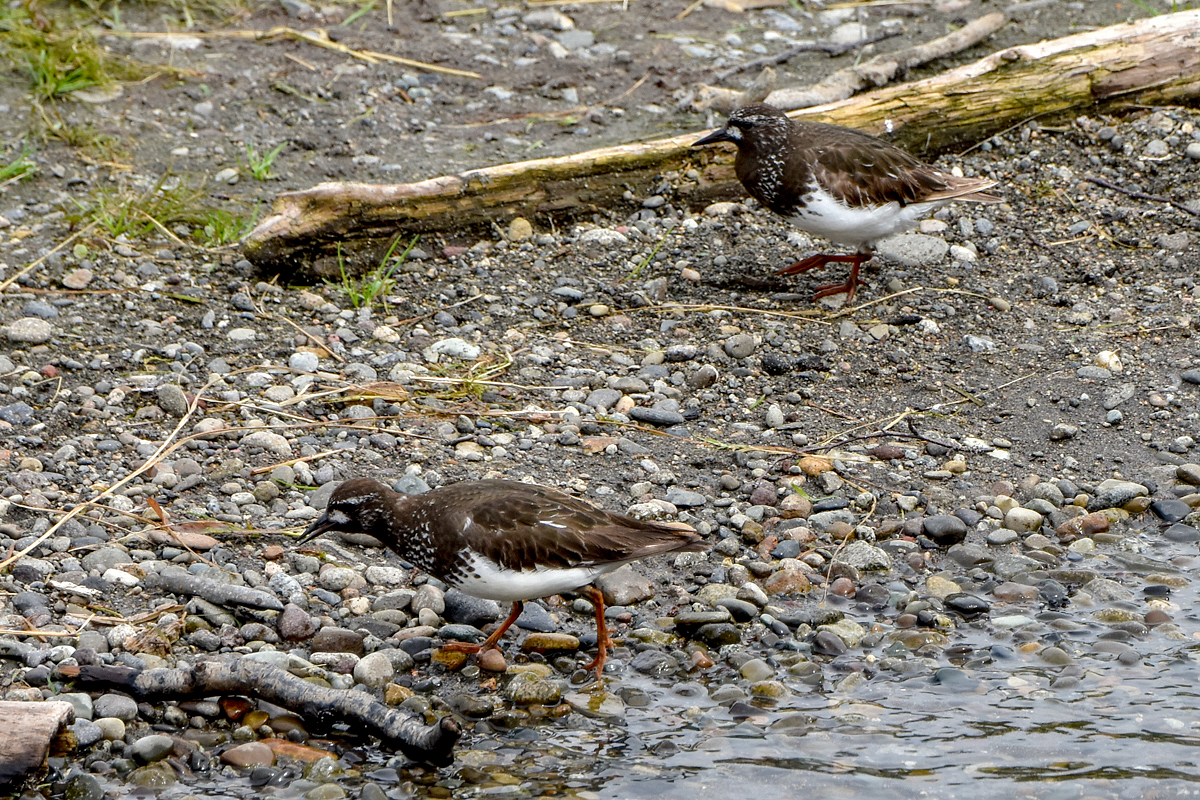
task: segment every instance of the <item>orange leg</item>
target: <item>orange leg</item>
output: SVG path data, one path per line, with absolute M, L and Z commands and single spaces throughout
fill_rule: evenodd
M 611 642 L 605 618 L 605 606 L 602 593 L 593 586 L 589 585 L 584 587 L 580 591 L 594 606 L 597 630 L 597 642 L 598 652 L 594 660 L 585 665 L 584 669 L 595 669 L 598 682 L 602 680 L 603 669 L 607 659 L 607 653 L 611 646 Z
M 852 264 L 850 275 L 844 283 L 819 286 L 814 293 L 814 299 L 847 292 L 847 305 L 853 301 L 858 283 L 858 274 L 860 265 L 872 257 L 873 253 L 857 253 L 852 255 L 833 255 L 819 254 L 803 259 L 777 271 L 776 274 L 797 274 L 832 263 L 848 263 Z
M 523 610 L 523 601 L 515 601 L 508 617 L 497 630 L 492 633 L 483 643 L 475 643 L 451 641 L 441 647 L 452 652 L 476 653 L 493 648 L 498 647 L 498 642 L 506 632 L 515 622 Z
M 860 256 L 856 255 L 839 255 L 817 254 L 796 262 L 786 267 L 777 270 L 775 274 L 797 274 L 821 267 L 829 263 L 848 263 L 856 261 Z

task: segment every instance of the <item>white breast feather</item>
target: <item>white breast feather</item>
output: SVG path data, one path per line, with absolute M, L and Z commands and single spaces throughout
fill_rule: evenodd
M 620 567 L 619 563 L 553 569 L 542 567 L 515 572 L 502 570 L 494 560 L 472 552 L 467 559 L 469 565 L 455 587 L 472 596 L 499 601 L 528 600 L 574 590 L 590 583 L 598 576 Z
M 896 201 L 877 207 L 853 208 L 835 198 L 823 189 L 818 188 L 810 194 L 807 206 L 788 219 L 798 227 L 838 244 L 858 246 L 907 230 L 917 225 L 920 219 L 949 201 L 940 201 L 910 204 L 902 208 Z

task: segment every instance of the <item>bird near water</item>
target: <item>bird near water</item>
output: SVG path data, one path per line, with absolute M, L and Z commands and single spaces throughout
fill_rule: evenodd
M 415 495 L 400 494 L 371 478 L 357 478 L 345 481 L 333 491 L 323 514 L 306 529 L 300 544 L 331 531 L 371 534 L 402 558 L 450 586 L 475 597 L 514 603 L 508 618 L 482 643 L 452 642 L 446 647 L 461 652 L 479 652 L 494 647 L 522 612 L 524 601 L 577 590 L 594 604 L 598 641 L 598 655 L 586 667 L 601 677 L 610 644 L 602 593 L 591 584 L 596 578 L 635 560 L 666 553 L 707 550 L 699 534 L 685 523 L 642 520 L 598 508 L 555 489 L 512 481 L 490 480 L 460 482 Z
M 815 254 L 778 270 L 776 274 L 797 274 L 834 262 L 851 263 L 851 272 L 846 282 L 817 287 L 814 299 L 846 292 L 848 304 L 854 300 L 860 266 L 873 257 L 876 241 L 916 226 L 921 218 L 952 200 L 985 203 L 1001 203 L 1001 198 L 983 191 L 997 184 L 986 178 L 956 176 L 924 163 L 903 150 L 875 136 L 841 126 L 789 119 L 781 110 L 761 103 L 740 107 L 731 114 L 725 126 L 694 142 L 694 147 L 729 141 L 737 146 L 735 173 L 747 192 L 766 207 L 802 230 L 857 249 L 852 255 Z

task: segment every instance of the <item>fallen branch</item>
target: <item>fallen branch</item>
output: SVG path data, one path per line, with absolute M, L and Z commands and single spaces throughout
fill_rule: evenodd
M 701 153 L 690 148 L 699 132 L 670 138 L 599 149 L 573 155 L 507 164 L 401 185 L 324 183 L 310 189 L 279 195 L 269 216 L 243 242 L 246 256 L 260 266 L 290 277 L 300 269 L 310 278 L 338 274 L 337 248 L 351 240 L 391 239 L 398 232 L 456 229 L 520 215 L 586 214 L 619 202 L 625 191 L 648 192 L 669 172 L 678 202 L 696 204 L 739 195 L 728 151 Z M 1028 46 L 1010 48 L 973 63 L 925 80 L 878 90 L 791 116 L 823 120 L 875 133 L 889 133 L 892 141 L 923 156 L 984 139 L 1024 119 L 1093 109 L 1104 114 L 1129 106 L 1167 104 L 1200 97 L 1200 9 L 1164 15 Z M 693 168 L 701 173 L 698 182 L 682 177 Z M 357 266 L 374 264 L 366 253 Z
M 113 666 L 60 667 L 63 676 L 74 677 L 77 688 L 89 690 L 115 688 L 130 694 L 140 700 L 173 699 L 230 694 L 240 694 L 263 699 L 290 709 L 325 728 L 340 722 L 348 723 L 355 731 L 365 731 L 380 738 L 386 745 L 398 748 L 410 759 L 440 767 L 453 762 L 453 747 L 462 731 L 452 718 L 445 716 L 432 725 L 425 725 L 408 710 L 385 706 L 367 693 L 326 688 L 304 680 L 269 664 L 239 657 L 230 663 L 206 660 L 189 668 L 140 670 Z
M 193 575 L 182 568 L 172 566 L 146 576 L 145 580 L 147 584 L 171 593 L 198 596 L 211 603 L 222 606 L 237 605 L 266 610 L 282 611 L 284 607 L 276 597 L 266 592 L 245 586 L 223 583 Z
M 807 52 L 823 52 L 832 58 L 900 34 L 899 29 L 882 32 L 854 42 L 840 43 L 801 42 L 777 54 L 763 57 L 725 70 L 714 77 L 717 82 L 723 82 L 735 75 L 745 71 L 755 70 L 784 63 L 797 55 Z
M 864 63 L 839 70 L 811 87 L 783 89 L 772 92 L 767 96 L 765 102 L 788 111 L 830 103 L 849 98 L 862 90 L 886 85 L 907 69 L 962 51 L 980 42 L 1000 30 L 1006 22 L 1006 14 L 995 12 L 978 19 L 949 34 L 924 43 L 890 53 L 880 55 Z M 740 91 L 720 87 L 702 86 L 692 106 L 697 110 L 713 109 L 726 113 L 748 101 Z

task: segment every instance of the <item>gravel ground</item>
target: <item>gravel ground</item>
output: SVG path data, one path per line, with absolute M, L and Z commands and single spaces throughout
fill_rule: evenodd
M 520 219 L 480 240 L 420 240 L 379 302 L 359 309 L 340 286 L 282 287 L 261 281 L 234 252 L 201 251 L 162 239 L 82 237 L 51 253 L 76 227 L 69 195 L 102 173 L 60 151 L 0 197 L 3 278 L 42 256 L 5 294 L 0 368 L 0 555 L 29 550 L 0 574 L 0 687 L 4 699 L 64 698 L 76 706 L 78 750 L 56 765 L 46 796 L 98 797 L 108 783 L 222 786 L 256 766 L 263 781 L 362 786 L 364 782 L 312 757 L 305 723 L 216 702 L 136 704 L 119 695 L 63 692 L 60 667 L 91 662 L 166 667 L 224 654 L 251 655 L 341 688 L 358 687 L 427 716 L 456 713 L 468 728 L 464 751 L 491 733 L 547 724 L 586 728 L 622 719 L 639 701 L 628 681 L 698 682 L 718 704 L 783 709 L 802 686 L 852 691 L 844 676 L 944 671 L 980 633 L 1078 679 L 1093 659 L 1138 661 L 1200 631 L 1169 594 L 1189 588 L 1200 534 L 1200 350 L 1197 341 L 1200 114 L 1169 108 L 1013 130 L 944 165 L 999 179 L 1004 205 L 950 208 L 882 248 L 853 309 L 808 300 L 825 273 L 784 282 L 771 272 L 818 246 L 746 202 L 678 209 L 669 185 L 623 209 L 563 228 Z M 439 639 L 476 636 L 506 610 L 456 595 L 361 542 L 320 541 L 297 551 L 287 538 L 313 519 L 339 480 L 377 474 L 409 492 L 464 479 L 504 477 L 558 486 L 606 507 L 693 523 L 713 549 L 625 569 L 603 584 L 620 644 L 605 694 L 582 693 L 591 609 L 579 598 L 532 604 L 499 660 L 461 665 L 435 648 Z M 1129 637 L 1084 653 L 1037 638 L 1047 607 Z M 281 611 L 221 601 L 227 584 L 262 590 Z M 504 783 L 471 759 L 454 775 L 484 789 Z M 287 181 L 303 183 L 326 166 L 289 167 Z M 152 498 L 169 515 L 170 531 L 150 523 Z M 229 158 L 200 143 L 177 157 Z M 1086 180 L 1090 176 L 1160 200 L 1132 197 Z M 195 594 L 179 590 L 181 569 L 201 579 Z M 424 786 L 437 776 L 405 768 L 402 774 Z M 479 159 L 509 157 L 500 140 Z M 61 512 L 95 501 L 64 523 Z

